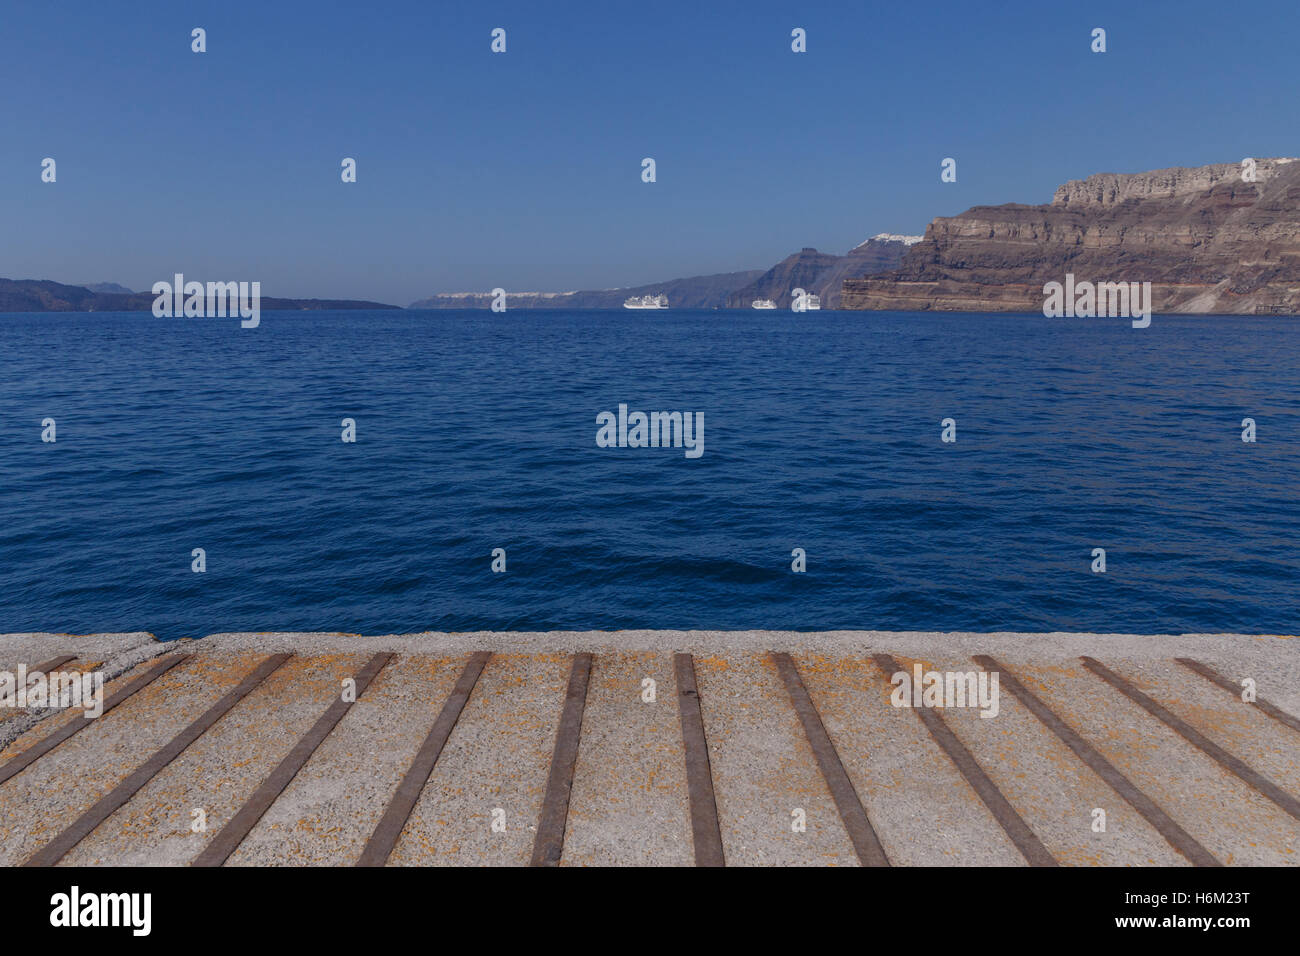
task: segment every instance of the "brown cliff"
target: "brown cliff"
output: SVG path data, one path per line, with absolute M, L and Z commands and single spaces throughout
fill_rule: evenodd
M 1100 174 L 1059 187 L 1051 204 L 983 206 L 929 224 L 924 240 L 910 249 L 897 270 L 879 275 L 843 281 L 841 308 L 861 309 L 1042 312 L 1044 284 L 1073 273 L 1079 281 L 1151 282 L 1155 313 L 1300 314 L 1300 163 L 1290 159 L 1258 159 L 1255 182 L 1243 182 L 1241 164 L 1166 169 L 1137 174 Z

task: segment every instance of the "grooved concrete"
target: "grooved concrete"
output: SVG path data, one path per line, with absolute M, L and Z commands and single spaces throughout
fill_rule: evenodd
M 1050 667 L 1042 667 L 1021 676 L 1022 681 L 1221 862 L 1276 865 L 1300 863 L 1300 823 L 1152 716 L 1076 662 Z M 1112 658 L 1098 658 L 1124 676 L 1131 670 Z M 1233 702 L 1225 697 L 1220 719 Z M 1296 793 L 1297 780 L 1282 783 Z M 1213 729 L 1202 725 L 1202 729 L 1213 737 Z
M 561 865 L 692 865 L 694 858 L 673 653 L 693 653 L 727 865 L 857 865 L 856 855 L 769 651 L 787 650 L 892 865 L 1023 865 L 1025 860 L 912 710 L 891 705 L 892 686 L 870 656 L 891 653 L 902 667 L 980 673 L 971 654 L 991 654 L 1206 849 L 1227 864 L 1300 864 L 1300 823 L 1081 665 L 1079 655 L 1094 657 L 1290 794 L 1300 796 L 1300 735 L 1174 661 L 1194 657 L 1237 679 L 1251 675 L 1276 706 L 1300 714 L 1300 646 L 1294 638 L 1231 635 L 1177 636 L 635 631 L 611 633 L 355 635 L 238 634 L 164 645 L 144 635 L 0 635 L 0 659 L 29 665 L 65 652 L 78 654 L 74 670 L 103 661 L 110 693 L 170 649 L 194 655 L 0 786 L 0 865 L 21 864 L 274 652 L 295 655 L 66 855 L 64 864 L 189 864 L 339 695 L 343 681 L 380 650 L 396 653 L 231 855 L 227 865 L 350 865 L 356 861 L 473 651 L 493 651 L 394 849 L 391 865 L 524 865 L 529 863 L 573 655 L 594 654 L 561 859 Z M 944 708 L 944 722 L 1057 862 L 1066 865 L 1182 865 L 1188 862 L 1002 685 L 997 718 L 980 718 L 978 708 Z M 11 759 L 81 713 L 50 710 L 0 715 L 0 763 Z M 1106 810 L 1106 833 L 1092 830 L 1092 810 Z M 656 701 L 642 700 L 644 678 L 656 681 Z M 806 813 L 806 832 L 791 829 L 795 808 Z M 206 811 L 206 832 L 192 828 L 196 807 Z
M 664 865 L 693 865 L 693 852 L 682 737 L 676 705 L 672 657 L 668 654 L 614 652 L 597 656 L 593 667 L 561 865 L 659 864 Z M 642 681 L 654 680 L 655 701 L 644 701 Z
M 570 657 L 563 654 L 529 656 L 500 654 L 489 660 L 389 861 L 395 865 L 525 865 L 531 856 L 553 745 L 569 675 Z M 503 831 L 492 830 L 493 810 L 503 810 Z
M 695 666 L 716 794 L 725 857 L 728 865 L 858 865 L 858 860 L 828 788 L 819 771 L 814 756 L 774 665 L 764 656 L 748 654 L 696 657 Z M 804 832 L 796 832 L 794 811 L 802 811 Z

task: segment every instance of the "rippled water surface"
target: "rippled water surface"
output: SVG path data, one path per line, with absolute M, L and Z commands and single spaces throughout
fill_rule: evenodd
M 225 630 L 339 630 L 365 633 L 487 629 L 734 628 L 1295 632 L 1300 578 L 1300 323 L 1283 318 L 1156 318 L 1145 331 L 1125 321 L 916 314 L 351 312 L 263 314 L 260 328 L 243 331 L 236 320 L 155 319 L 149 314 L 0 316 L 0 631 L 151 631 L 166 639 Z M 703 412 L 705 454 L 691 461 L 678 449 L 598 449 L 596 415 L 623 402 L 633 409 Z M 956 419 L 958 442 L 940 443 L 940 420 Z M 1107 549 L 1107 573 L 1091 573 L 1092 548 Z M 491 550 L 506 548 L 508 572 L 491 573 Z M 1258 422 L 1258 443 L 1241 442 L 1242 418 Z M 340 441 L 342 418 L 357 420 L 357 443 Z M 791 550 L 807 550 L 807 573 L 791 573 Z M 191 572 L 191 549 L 206 549 L 207 573 Z M 41 442 L 43 418 L 57 420 L 57 443 Z

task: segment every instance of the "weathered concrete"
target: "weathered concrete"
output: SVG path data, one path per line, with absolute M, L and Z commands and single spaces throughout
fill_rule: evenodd
M 695 858 L 672 653 L 693 653 L 723 845 L 728 865 L 856 865 L 858 860 L 835 802 L 768 651 L 789 651 L 885 853 L 894 865 L 1025 865 L 1025 858 L 912 709 L 892 706 L 889 677 L 871 655 L 893 654 L 900 667 L 979 672 L 971 654 L 992 655 L 1218 860 L 1231 864 L 1300 864 L 1300 821 L 1087 669 L 1079 656 L 1092 656 L 1295 798 L 1300 795 L 1300 734 L 1174 661 L 1179 656 L 1203 661 L 1235 681 L 1251 676 L 1264 699 L 1300 715 L 1300 639 L 1286 636 L 731 632 L 628 631 L 361 636 L 333 634 L 223 634 L 167 646 L 146 635 L 0 635 L 0 668 L 77 653 L 69 668 L 102 667 L 111 694 L 169 650 L 194 655 L 0 785 L 0 866 L 26 861 L 273 653 L 294 655 L 69 852 L 62 864 L 188 864 L 201 852 L 338 696 L 344 683 L 377 651 L 396 653 L 231 855 L 227 865 L 350 865 L 356 861 L 473 651 L 493 651 L 389 858 L 390 865 L 520 865 L 530 859 L 574 652 L 594 653 L 564 838 L 562 865 L 690 865 Z M 937 713 L 1055 860 L 1064 865 L 1184 865 L 1188 861 L 1002 685 L 997 717 L 983 719 L 976 708 L 944 708 Z M 0 768 L 81 713 L 0 714 Z M 1096 809 L 1106 811 L 1105 833 L 1092 827 Z M 207 829 L 195 829 L 196 810 L 203 810 Z M 798 809 L 807 829 L 793 827 Z
M 14 673 L 20 664 L 29 667 L 60 656 L 76 655 L 76 659 L 61 666 L 59 670 L 80 672 L 99 671 L 106 682 L 130 670 L 141 662 L 157 656 L 176 644 L 169 645 L 158 642 L 151 633 L 144 632 L 117 634 L 74 635 L 47 633 L 25 633 L 0 635 L 0 668 Z M 34 726 L 57 712 L 48 708 L 13 709 L 4 707 L 0 712 L 0 751 Z

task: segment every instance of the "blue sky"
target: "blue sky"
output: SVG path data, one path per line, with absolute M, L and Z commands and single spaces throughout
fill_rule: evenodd
M 178 271 L 202 280 L 261 280 L 264 295 L 366 298 L 401 304 L 438 291 L 605 289 L 688 275 L 766 267 L 804 245 L 839 254 L 877 232 L 920 233 L 931 219 L 983 203 L 1048 201 L 1059 182 L 1096 173 L 1298 154 L 1300 11 L 1293 3 L 1123 2 L 711 3 L 225 2 L 9 2 L 0 24 L 0 79 L 6 94 L 0 133 L 0 277 L 119 282 L 140 290 Z M 940 183 L 940 160 L 957 158 L 958 182 Z M 1092 28 L 1107 29 L 1108 53 L 1089 52 Z M 505 55 L 488 51 L 493 27 L 508 30 Z M 358 160 L 358 183 L 339 181 L 344 156 Z M 58 183 L 40 183 L 40 162 L 56 158 Z M 206 28 L 208 52 L 190 52 L 190 30 Z M 790 52 L 792 28 L 807 30 L 808 53 Z M 658 182 L 641 183 L 640 162 L 655 157 Z

